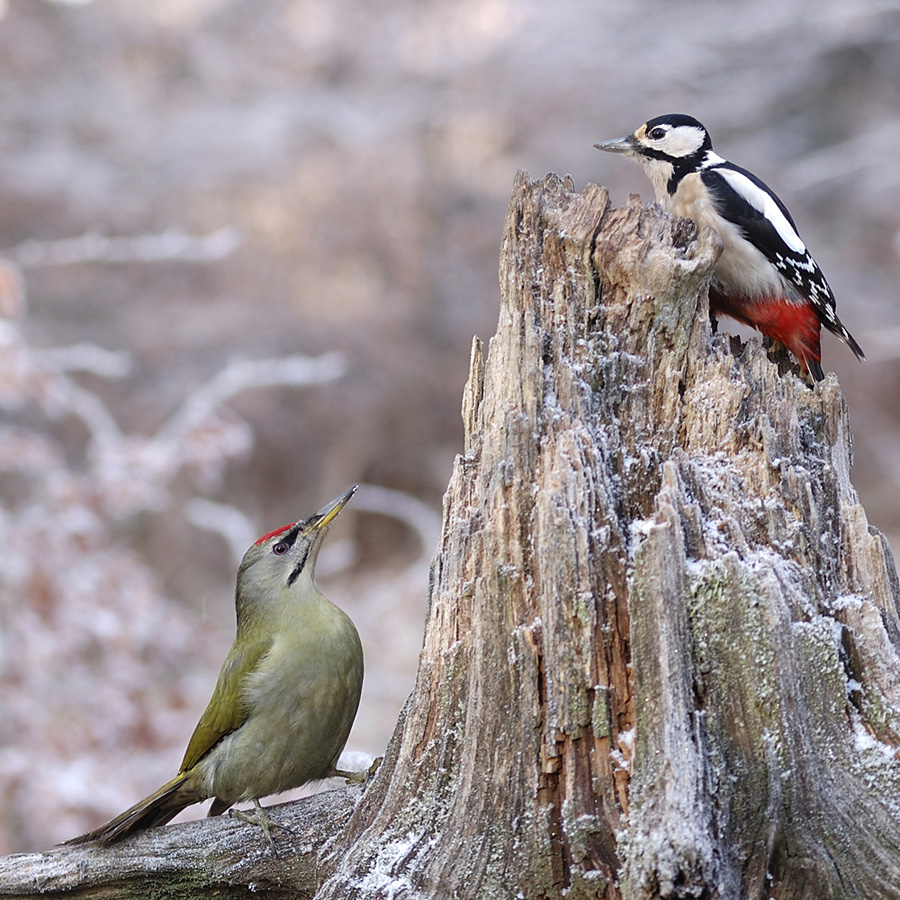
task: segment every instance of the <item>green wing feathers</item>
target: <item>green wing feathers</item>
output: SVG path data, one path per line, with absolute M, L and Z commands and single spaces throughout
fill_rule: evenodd
M 248 711 L 243 701 L 243 681 L 256 667 L 271 647 L 271 640 L 267 639 L 244 647 L 239 651 L 233 646 L 221 670 L 213 694 L 190 739 L 180 769 L 181 774 L 187 772 L 226 735 L 236 730 L 246 721 Z
M 202 777 L 192 771 L 194 767 L 223 737 L 239 728 L 247 718 L 247 711 L 242 699 L 244 678 L 254 670 L 271 646 L 271 640 L 264 640 L 245 647 L 238 653 L 233 646 L 223 666 L 211 699 L 190 740 L 178 775 L 155 792 L 99 828 L 66 842 L 71 845 L 83 844 L 91 842 L 110 843 L 136 831 L 166 824 L 187 806 L 207 799 L 210 795 Z M 210 814 L 219 814 L 230 805 L 216 800 Z

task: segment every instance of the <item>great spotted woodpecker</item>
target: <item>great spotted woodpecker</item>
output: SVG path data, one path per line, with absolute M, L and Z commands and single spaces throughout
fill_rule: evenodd
M 713 316 L 729 316 L 783 343 L 817 382 L 823 379 L 820 345 L 821 324 L 844 341 L 860 360 L 865 358 L 862 350 L 836 315 L 834 296 L 819 267 L 809 253 L 782 201 L 756 176 L 714 154 L 710 137 L 703 124 L 688 115 L 670 114 L 648 120 L 630 136 L 594 144 L 600 150 L 621 153 L 640 162 L 653 185 L 658 202 L 676 216 L 689 218 L 701 225 L 708 225 L 720 235 L 724 248 L 709 288 L 710 308 Z

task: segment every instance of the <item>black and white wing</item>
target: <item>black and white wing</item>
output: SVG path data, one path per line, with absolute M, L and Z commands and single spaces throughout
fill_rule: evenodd
M 834 295 L 823 274 L 800 237 L 789 211 L 773 191 L 755 175 L 730 163 L 724 162 L 700 170 L 701 178 L 715 201 L 720 214 L 739 227 L 745 236 L 776 268 L 801 296 L 810 301 L 823 325 L 845 341 L 859 358 L 865 358 L 862 350 L 837 317 Z

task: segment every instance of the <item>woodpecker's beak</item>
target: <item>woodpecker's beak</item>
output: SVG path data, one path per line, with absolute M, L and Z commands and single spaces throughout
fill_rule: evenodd
M 596 149 L 604 151 L 617 153 L 632 154 L 636 152 L 637 148 L 637 143 L 633 135 L 625 137 L 600 142 L 593 145 Z
M 310 518 L 307 523 L 307 531 L 322 531 L 330 524 L 356 492 L 359 485 L 355 485 L 328 504 Z

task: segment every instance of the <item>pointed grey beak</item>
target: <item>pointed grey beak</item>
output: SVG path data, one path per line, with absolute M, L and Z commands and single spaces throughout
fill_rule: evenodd
M 313 516 L 308 524 L 307 531 L 322 531 L 329 525 L 338 514 L 344 506 L 357 491 L 358 486 L 354 485 L 347 491 L 327 505 Z
M 633 135 L 621 138 L 599 142 L 592 145 L 597 149 L 604 151 L 618 153 L 634 153 L 636 149 L 636 143 Z

